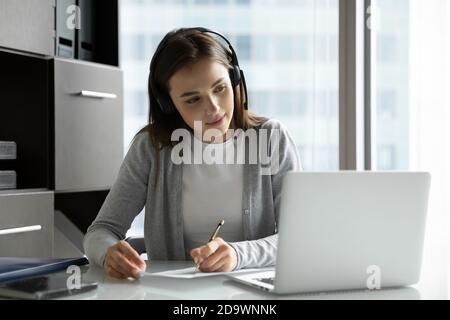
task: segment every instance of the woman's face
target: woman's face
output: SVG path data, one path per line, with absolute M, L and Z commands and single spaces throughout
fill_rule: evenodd
M 234 101 L 233 91 L 227 68 L 218 62 L 207 59 L 203 59 L 196 63 L 185 67 L 176 72 L 169 80 L 169 94 L 176 108 L 187 125 L 193 129 L 195 121 L 201 122 L 202 126 L 202 141 L 209 142 L 219 143 L 224 141 L 225 135 L 228 129 L 234 127 L 232 122 L 234 107 Z M 212 139 L 205 138 L 205 134 L 208 129 L 218 129 L 207 132 L 206 137 L 215 137 Z M 194 134 L 198 135 L 199 131 Z

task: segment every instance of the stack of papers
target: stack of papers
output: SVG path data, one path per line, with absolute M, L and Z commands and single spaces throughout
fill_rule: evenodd
M 189 268 L 179 269 L 160 272 L 154 273 L 142 272 L 140 276 L 161 277 L 175 278 L 182 279 L 188 279 L 208 277 L 213 276 L 226 275 L 226 276 L 230 275 L 234 275 L 244 273 L 248 273 L 266 271 L 273 271 L 274 267 L 263 268 L 253 269 L 242 269 L 237 271 L 227 272 L 206 272 L 196 271 L 196 267 L 191 267 Z

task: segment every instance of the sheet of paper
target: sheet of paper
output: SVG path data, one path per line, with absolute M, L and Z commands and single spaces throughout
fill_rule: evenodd
M 191 267 L 189 268 L 179 269 L 160 272 L 154 273 L 142 272 L 140 276 L 163 277 L 175 278 L 184 279 L 189 279 L 207 277 L 222 275 L 231 275 L 244 273 L 261 272 L 274 270 L 274 267 L 261 268 L 249 269 L 244 269 L 236 271 L 230 272 L 204 272 L 196 271 L 195 267 Z

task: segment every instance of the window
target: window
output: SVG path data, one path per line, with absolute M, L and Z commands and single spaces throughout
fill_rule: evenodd
M 240 54 L 238 54 L 238 58 L 240 62 L 241 63 L 246 60 L 250 60 L 252 48 L 251 47 L 251 39 L 250 35 L 237 35 L 234 42 L 237 45 L 232 47 Z
M 395 154 L 396 148 L 393 146 L 384 146 L 380 145 L 382 146 L 378 146 L 377 159 L 377 163 L 380 170 L 394 170 L 397 166 L 395 159 Z
M 252 60 L 256 62 L 262 62 L 268 60 L 270 56 L 270 43 L 269 39 L 265 36 L 261 35 L 254 35 L 251 39 L 252 43 L 252 47 L 253 49 L 251 53 L 252 55 Z
M 292 54 L 294 59 L 305 63 L 309 61 L 310 55 L 310 49 L 312 44 L 311 39 L 312 38 L 305 35 L 301 35 L 296 36 L 297 40 L 293 43 L 293 50 Z
M 380 119 L 392 119 L 396 117 L 396 112 L 395 110 L 398 105 L 398 104 L 396 100 L 396 91 L 392 89 L 384 89 L 386 90 L 382 90 L 378 93 L 377 106 L 377 118 Z
M 327 35 L 322 35 L 317 37 L 317 58 L 320 64 L 325 64 L 329 63 L 333 64 L 337 63 L 338 57 L 338 37 L 335 35 L 331 36 Z
M 128 108 L 124 111 L 128 114 L 134 117 L 143 117 L 147 116 L 148 112 L 148 110 L 146 98 L 146 93 L 142 91 L 130 91 L 125 94 L 125 104 Z
M 338 93 L 338 0 L 268 1 L 170 1 L 143 0 L 139 1 L 123 1 L 121 8 L 121 63 L 125 76 L 125 151 L 134 135 L 146 122 L 148 117 L 142 113 L 148 111 L 147 82 L 149 63 L 155 49 L 162 38 L 168 31 L 181 26 L 200 25 L 219 31 L 228 36 L 238 55 L 241 66 L 246 75 L 251 109 L 263 115 L 277 118 L 284 123 L 292 133 L 297 146 L 308 145 L 312 151 L 312 155 L 331 145 L 333 150 L 338 150 L 338 121 L 337 117 Z M 305 155 L 301 155 L 305 170 L 338 169 L 338 154 L 331 154 L 330 166 L 322 167 L 311 159 L 305 159 Z M 229 22 L 242 21 L 235 25 Z M 299 127 L 308 128 L 300 131 Z
M 294 45 L 295 41 L 293 42 L 291 38 L 291 36 L 285 35 L 280 35 L 282 36 L 277 36 L 273 38 L 275 50 L 275 59 L 280 61 L 287 60 L 293 60 L 294 56 Z
M 449 270 L 436 270 L 435 266 L 445 266 L 443 260 L 448 253 L 450 220 L 448 215 L 450 211 L 450 130 L 448 129 L 450 121 L 450 97 L 448 93 L 450 86 L 450 2 L 446 0 L 372 0 L 372 5 L 376 10 L 378 23 L 372 33 L 372 97 L 373 131 L 372 170 L 392 170 L 425 171 L 432 173 L 432 181 L 430 193 L 424 256 L 423 272 L 434 271 L 437 283 L 444 278 Z M 442 283 L 441 292 L 429 292 L 441 298 L 449 289 Z
M 398 44 L 402 40 L 396 38 L 395 34 L 388 34 L 386 35 L 379 35 L 378 48 L 376 57 L 379 63 L 381 64 L 396 63 L 399 57 L 397 54 L 397 48 Z
M 130 35 L 129 37 L 123 38 L 122 50 L 122 54 L 125 56 L 129 57 L 129 59 L 136 60 L 142 60 L 144 59 L 145 51 L 145 44 L 146 44 L 144 36 L 139 34 L 134 34 L 136 35 Z

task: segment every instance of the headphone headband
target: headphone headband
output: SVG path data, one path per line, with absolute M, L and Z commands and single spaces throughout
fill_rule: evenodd
M 216 35 L 223 39 L 227 44 L 231 52 L 232 56 L 232 63 L 233 61 L 235 65 L 239 65 L 237 55 L 230 42 L 225 36 L 218 32 L 202 27 L 195 27 L 194 30 L 197 30 L 206 33 L 211 33 Z

